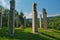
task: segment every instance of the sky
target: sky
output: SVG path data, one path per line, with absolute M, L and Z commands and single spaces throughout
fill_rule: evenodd
M 38 17 L 39 19 L 40 15 L 41 13 L 42 15 L 42 8 L 45 8 L 47 13 L 47 15 L 48 17 L 60 15 L 60 0 L 15 0 L 16 4 L 15 2 L 15 8 L 18 12 L 22 12 L 20 11 L 22 10 L 24 14 L 27 18 L 32 18 L 32 3 L 36 2 L 37 4 Z M 0 0 L 0 5 L 2 5 L 4 7 L 9 9 L 10 7 L 10 0 Z

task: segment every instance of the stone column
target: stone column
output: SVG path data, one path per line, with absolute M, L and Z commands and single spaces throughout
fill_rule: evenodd
M 42 28 L 42 15 L 40 15 L 40 28 Z
M 0 28 L 2 28 L 2 12 L 0 12 Z
M 32 31 L 33 33 L 38 32 L 38 28 L 37 21 L 37 9 L 36 8 L 37 4 L 35 3 L 33 3 L 32 6 Z
M 10 0 L 10 7 L 9 18 L 9 35 L 12 36 L 14 35 L 14 29 L 15 23 L 14 25 L 15 21 L 15 12 L 14 14 L 15 8 L 15 0 Z
M 18 15 L 16 18 L 16 27 L 18 27 Z
M 24 16 L 24 26 L 26 29 L 26 16 Z
M 43 8 L 43 17 L 44 29 L 47 30 L 47 13 L 45 8 Z
M 9 12 L 8 15 L 8 21 L 7 25 L 9 28 Z

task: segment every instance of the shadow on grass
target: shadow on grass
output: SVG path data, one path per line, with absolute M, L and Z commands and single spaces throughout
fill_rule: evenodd
M 4 39 L 15 40 L 50 40 L 40 35 L 36 34 L 28 33 L 29 32 L 24 32 L 20 30 L 15 30 L 15 35 L 12 37 L 11 38 L 8 34 L 8 29 L 0 29 L 0 39 L 4 40 L 2 39 L 6 38 Z
M 60 40 L 60 38 L 57 38 L 47 34 L 44 33 L 40 33 L 51 38 L 53 38 L 57 40 Z
M 60 33 L 60 31 L 57 31 L 53 30 L 54 32 L 59 33 Z
M 56 29 L 52 31 L 55 31 L 53 32 L 60 33 L 60 29 Z

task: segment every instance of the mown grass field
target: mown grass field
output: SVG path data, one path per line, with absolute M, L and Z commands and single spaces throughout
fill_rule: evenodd
M 15 35 L 13 37 L 9 36 L 8 32 L 8 28 L 4 28 L 0 29 L 0 40 L 60 40 L 60 30 L 54 29 L 49 29 L 45 31 L 43 29 L 39 29 L 38 27 L 38 31 L 39 33 L 38 34 L 34 34 L 32 33 L 32 29 L 30 28 L 26 28 L 23 30 L 18 29 L 20 28 L 15 28 Z

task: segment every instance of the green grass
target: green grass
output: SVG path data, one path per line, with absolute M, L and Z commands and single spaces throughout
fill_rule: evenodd
M 8 32 L 8 28 L 4 28 L 0 29 L 0 40 L 60 40 L 60 30 L 54 29 L 49 29 L 45 31 L 43 29 L 39 29 L 38 27 L 38 30 L 39 34 L 33 34 L 31 28 L 26 28 L 23 30 L 18 29 L 20 28 L 15 28 L 15 35 L 11 37 L 12 36 L 9 36 Z

